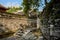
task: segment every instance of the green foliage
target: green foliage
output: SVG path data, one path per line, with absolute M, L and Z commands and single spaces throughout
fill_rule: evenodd
M 12 13 L 22 9 L 22 7 L 17 8 L 13 7 L 14 8 L 9 8 L 11 9 L 7 10 L 8 13 Z
M 23 5 L 24 9 L 23 10 L 27 17 L 28 14 L 27 14 L 30 9 L 30 5 L 31 5 L 29 0 L 23 0 Z
M 34 0 L 36 1 L 32 0 L 32 8 L 37 9 L 38 9 L 38 8 L 40 5 L 40 0 Z
M 32 10 L 30 9 L 35 9 L 35 11 L 38 10 L 39 5 L 40 1 L 41 0 L 23 0 L 23 6 L 24 10 L 23 8 L 24 14 L 25 12 L 28 17 L 29 10 L 30 11 Z

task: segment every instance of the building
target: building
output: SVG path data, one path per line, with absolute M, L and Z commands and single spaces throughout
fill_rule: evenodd
M 9 9 L 0 4 L 0 12 L 7 12 L 5 11 Z

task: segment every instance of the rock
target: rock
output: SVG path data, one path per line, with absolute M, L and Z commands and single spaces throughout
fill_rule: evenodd
M 0 24 L 0 38 L 2 38 L 7 37 L 13 33 L 12 31 L 11 31 L 2 24 Z

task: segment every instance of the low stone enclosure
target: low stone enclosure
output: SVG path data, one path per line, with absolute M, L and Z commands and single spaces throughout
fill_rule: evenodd
M 4 13 L 0 13 L 0 24 L 1 24 L 5 27 L 6 27 L 10 30 L 14 32 L 20 27 L 20 24 L 24 25 L 28 25 L 28 23 L 27 18 L 23 17 L 19 17 L 19 15 L 11 14 Z
M 33 26 L 37 26 L 34 24 L 36 24 L 36 20 L 34 21 L 35 20 L 30 20 L 30 23 L 28 19 L 29 18 L 27 18 L 24 16 L 23 16 L 16 14 L 4 13 L 0 13 L 0 24 L 4 25 L 4 27 L 6 27 L 10 30 L 14 32 L 18 29 L 23 27 L 20 26 L 24 25 L 23 29 L 24 28 L 26 28 L 24 27 L 29 25 L 29 24 Z

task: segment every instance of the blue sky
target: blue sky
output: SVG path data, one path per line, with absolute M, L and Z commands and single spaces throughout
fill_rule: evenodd
M 21 6 L 21 5 L 23 1 L 24 0 L 0 0 L 0 4 L 4 5 L 6 7 L 17 6 L 17 7 L 20 6 Z M 38 10 L 42 11 L 42 10 L 44 6 L 44 5 L 38 8 L 40 9 Z M 42 0 L 42 4 L 44 4 L 44 1 Z
M 0 4 L 1 4 L 7 7 L 10 6 L 21 6 L 22 0 L 0 0 Z

